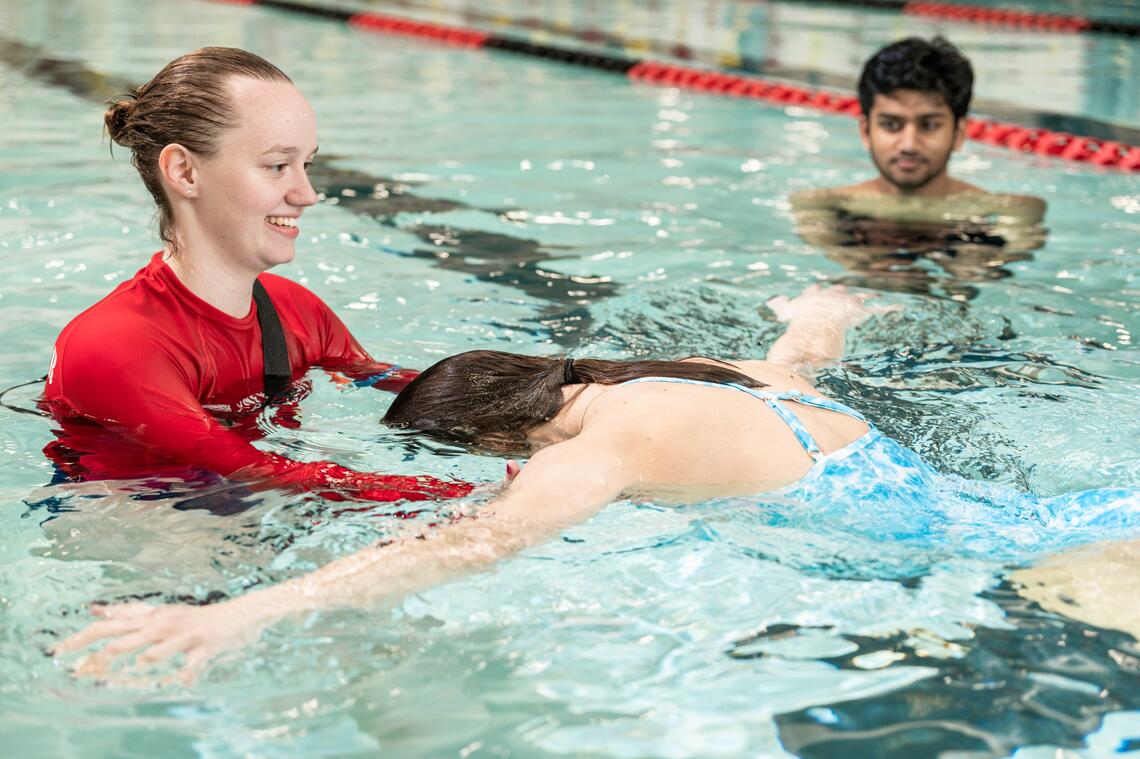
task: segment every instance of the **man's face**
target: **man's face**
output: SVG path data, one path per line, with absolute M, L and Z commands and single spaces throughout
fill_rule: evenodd
M 952 111 L 940 94 L 901 89 L 888 95 L 876 94 L 869 114 L 860 118 L 860 130 L 862 141 L 883 178 L 901 192 L 907 194 L 918 193 L 924 189 L 937 194 L 941 180 L 947 176 L 947 166 L 951 153 L 961 145 L 965 136 L 965 119 L 956 123 Z

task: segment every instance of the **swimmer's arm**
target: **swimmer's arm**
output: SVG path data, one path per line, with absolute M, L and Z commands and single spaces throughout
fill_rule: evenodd
M 868 293 L 850 294 L 843 285 L 825 289 L 813 284 L 800 295 L 791 299 L 781 295 L 767 302 L 779 320 L 788 323 L 786 331 L 775 342 L 769 350 L 765 360 L 770 363 L 784 366 L 795 372 L 809 376 L 825 365 L 841 358 L 845 351 L 845 339 L 847 331 L 875 314 L 898 310 L 899 306 L 869 306 L 865 303 L 875 295 Z
M 397 598 L 468 572 L 486 568 L 498 560 L 556 535 L 561 529 L 589 518 L 629 486 L 627 464 L 612 443 L 618 438 L 603 434 L 579 437 L 550 447 L 535 455 L 503 495 L 472 518 L 463 519 L 430 532 L 406 536 L 356 552 L 304 576 L 218 604 L 200 606 L 129 604 L 98 608 L 94 613 L 103 618 L 61 642 L 51 653 L 60 654 L 83 649 L 100 640 L 110 640 L 103 649 L 86 657 L 76 667 L 77 674 L 107 677 L 118 659 L 140 650 L 134 663 L 138 671 L 175 655 L 184 655 L 183 678 L 188 680 L 218 654 L 254 642 L 264 628 L 289 615 L 326 608 L 367 605 L 382 598 Z
M 596 446 L 599 436 L 591 435 L 595 442 L 581 436 L 539 451 L 526 465 L 502 495 L 471 518 L 462 519 L 436 530 L 379 544 L 336 561 L 307 575 L 260 592 L 264 598 L 241 597 L 253 601 L 253 608 L 263 610 L 272 619 L 284 614 L 324 607 L 359 606 L 386 597 L 398 597 L 424 589 L 467 572 L 482 569 L 503 558 L 555 536 L 559 531 L 592 517 L 629 485 L 625 460 L 609 446 Z

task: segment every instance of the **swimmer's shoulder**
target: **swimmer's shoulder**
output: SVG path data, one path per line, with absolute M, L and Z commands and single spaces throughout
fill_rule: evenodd
M 303 344 L 313 349 L 347 333 L 347 328 L 329 305 L 304 285 L 286 277 L 269 273 L 262 273 L 258 278 L 269 296 L 285 330 L 292 333 Z
M 802 376 L 784 365 L 763 360 L 743 360 L 725 361 L 699 356 L 683 359 L 684 361 L 702 363 L 733 368 L 757 381 L 764 383 L 768 388 L 776 392 L 797 389 L 803 392 L 817 392 L 812 384 Z
M 1018 221 L 1028 224 L 1042 222 L 1048 205 L 1044 199 L 1036 196 L 1016 194 L 998 194 L 994 197 L 1000 213 L 1004 211 L 1004 215 L 1016 217 Z
M 874 194 L 872 181 L 852 185 L 828 188 L 814 188 L 795 192 L 788 197 L 793 212 L 828 210 L 834 211 L 839 210 L 844 202 L 854 196 L 862 194 Z
M 956 180 L 954 190 L 946 197 L 947 204 L 955 207 L 959 206 L 980 216 L 1004 216 L 1025 224 L 1034 224 L 1040 222 L 1044 217 L 1047 207 L 1046 200 L 1037 196 L 1019 194 L 990 192 L 976 186 Z
M 153 298 L 148 291 L 157 261 L 153 259 L 147 265 L 134 274 L 131 278 L 120 283 L 109 293 L 71 319 L 62 332 L 57 343 L 66 343 L 68 338 L 73 336 L 105 345 L 114 345 L 121 340 L 130 340 L 153 329 L 153 324 L 158 318 L 153 307 Z

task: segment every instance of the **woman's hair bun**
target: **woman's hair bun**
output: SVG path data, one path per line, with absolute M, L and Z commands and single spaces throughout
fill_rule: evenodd
M 134 98 L 123 98 L 109 102 L 104 118 L 105 125 L 109 136 L 115 142 L 126 147 L 130 147 L 125 141 L 128 120 L 136 102 Z

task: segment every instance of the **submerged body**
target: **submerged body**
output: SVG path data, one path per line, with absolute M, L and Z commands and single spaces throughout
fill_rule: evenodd
M 261 331 L 256 306 L 240 319 L 218 310 L 186 288 L 158 253 L 134 276 L 67 325 L 56 342 L 42 404 L 60 421 L 59 441 L 47 451 L 69 479 L 128 478 L 150 476 L 191 476 L 202 471 L 229 475 L 242 471 L 251 477 L 283 475 L 302 466 L 257 450 L 248 443 L 260 435 L 250 419 L 264 405 Z M 273 301 L 282 325 L 294 380 L 313 365 L 338 370 L 356 378 L 388 376 L 383 385 L 396 391 L 414 376 L 371 359 L 330 309 L 307 289 L 284 278 L 265 273 L 258 278 Z
M 190 291 L 157 252 L 145 268 L 70 323 L 59 336 L 51 363 L 42 404 L 57 421 L 56 439 L 44 449 L 57 468 L 58 478 L 73 482 L 90 480 L 170 477 L 194 481 L 218 475 L 269 486 L 321 492 L 330 497 L 391 500 L 462 496 L 470 491 L 469 485 L 428 478 L 361 473 L 327 461 L 300 462 L 260 450 L 251 443 L 263 436 L 256 419 L 266 400 L 263 391 L 263 352 L 256 303 L 243 318 L 219 310 Z M 313 365 L 334 370 L 364 383 L 391 390 L 402 388 L 415 374 L 372 359 L 326 304 L 304 287 L 266 272 L 259 277 L 281 321 L 292 377 L 298 378 Z

